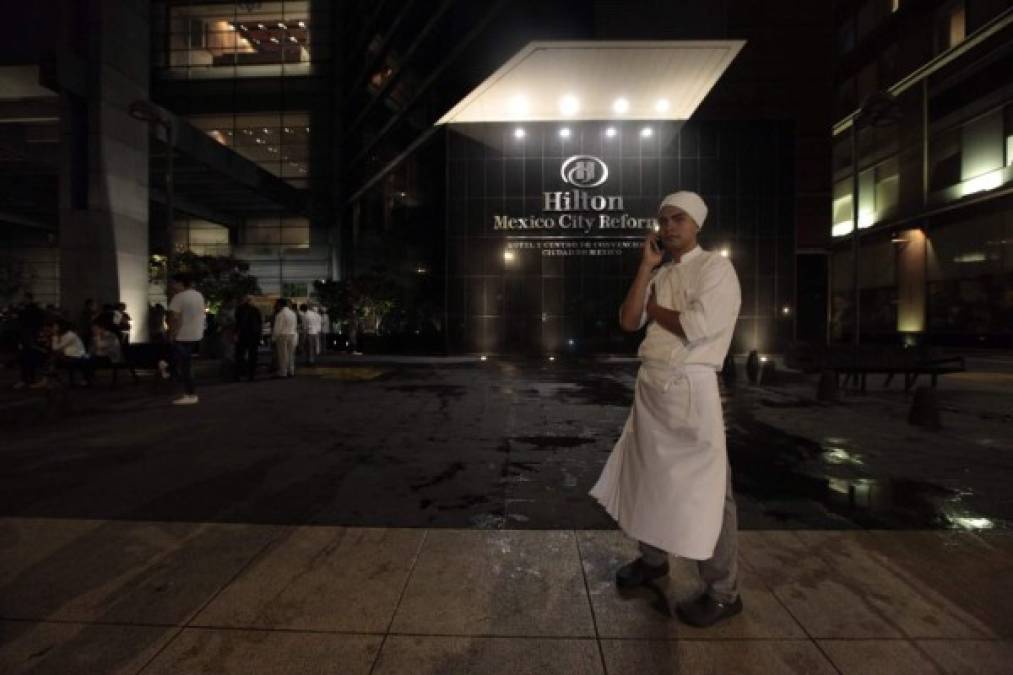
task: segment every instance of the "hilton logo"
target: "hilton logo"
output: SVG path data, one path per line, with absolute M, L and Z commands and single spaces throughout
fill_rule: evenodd
M 586 155 L 576 155 L 568 158 L 562 163 L 560 173 L 562 180 L 574 188 L 568 191 L 543 192 L 543 211 L 541 215 L 532 214 L 527 216 L 517 217 L 505 215 L 494 215 L 494 230 L 560 230 L 563 234 L 580 233 L 588 236 L 597 231 L 601 232 L 621 230 L 646 230 L 652 228 L 655 222 L 653 218 L 639 218 L 625 214 L 622 195 L 590 194 L 584 190 L 602 185 L 608 178 L 608 168 L 604 161 L 597 157 Z
M 604 161 L 596 157 L 585 155 L 576 155 L 568 158 L 562 163 L 560 175 L 563 181 L 575 187 L 584 189 L 596 187 L 605 183 L 608 177 L 608 168 Z

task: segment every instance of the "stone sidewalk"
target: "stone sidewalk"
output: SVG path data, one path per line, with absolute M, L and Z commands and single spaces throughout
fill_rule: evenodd
M 0 523 L 0 673 L 243 673 L 527 673 L 542 675 L 556 673 L 894 673 L 1010 673 L 1013 651 L 1013 534 L 1008 532 L 912 531 L 754 531 L 742 533 L 744 614 L 708 631 L 686 627 L 665 615 L 669 604 L 697 591 L 691 565 L 678 560 L 669 581 L 621 596 L 611 581 L 614 568 L 634 554 L 634 546 L 617 531 L 550 531 L 350 528 L 323 526 L 5 518 Z

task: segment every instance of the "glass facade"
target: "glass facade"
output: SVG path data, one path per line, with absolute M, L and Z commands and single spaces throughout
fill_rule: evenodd
M 311 132 L 309 113 L 304 111 L 285 111 L 265 113 L 238 113 L 227 115 L 194 115 L 189 118 L 189 122 L 206 133 L 218 143 L 233 150 L 276 176 L 283 178 L 295 187 L 308 188 L 309 151 Z
M 236 203 L 240 224 L 229 227 L 176 213 L 172 245 L 204 253 L 231 254 L 249 261 L 265 293 L 299 290 L 298 297 L 306 296 L 313 280 L 330 277 L 335 270 L 328 187 L 332 162 L 329 142 L 334 94 L 330 85 L 331 23 L 339 4 L 317 0 L 283 0 L 268 2 L 165 0 L 152 3 L 152 98 L 224 147 L 308 195 L 308 209 L 300 212 L 262 212 Z
M 164 77 L 179 79 L 209 79 L 305 75 L 311 72 L 313 42 L 308 0 L 282 0 L 274 2 L 181 2 L 159 3 L 158 9 L 163 14 L 157 24 L 164 28 L 155 34 L 156 66 Z
M 639 262 L 641 245 L 663 195 L 681 189 L 699 191 L 711 209 L 700 237 L 703 247 L 725 252 L 734 263 L 742 286 L 743 302 L 733 348 L 737 352 L 772 349 L 790 337 L 791 321 L 782 312 L 794 299 L 794 217 L 792 212 L 791 129 L 776 123 L 630 123 L 586 122 L 566 125 L 562 123 L 452 125 L 448 133 L 447 240 L 447 316 L 451 351 L 473 352 L 556 353 L 571 351 L 630 352 L 639 338 L 619 331 L 617 313 Z M 588 189 L 577 188 L 562 177 L 591 173 L 600 178 L 607 168 L 606 182 Z

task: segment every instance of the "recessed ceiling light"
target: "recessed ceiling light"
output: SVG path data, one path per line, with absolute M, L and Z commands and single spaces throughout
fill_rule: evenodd
M 526 133 L 524 129 L 519 127 L 514 130 L 513 134 L 516 139 L 522 139 L 525 137 Z
M 615 127 L 608 127 L 605 131 L 605 136 L 609 138 L 613 138 L 617 135 L 617 131 Z
M 662 98 L 657 100 L 655 104 L 655 110 L 660 113 L 668 112 L 670 105 L 667 99 Z
M 653 129 L 650 127 L 645 127 L 641 129 L 640 134 L 642 138 L 650 138 L 653 134 Z
M 262 23 L 258 23 L 258 28 L 260 28 L 262 30 L 266 29 L 266 26 Z
M 276 37 L 271 37 L 270 40 L 273 43 L 278 44 L 279 42 L 278 38 Z
M 625 114 L 629 109 L 629 102 L 625 97 L 621 97 L 616 99 L 613 103 L 612 108 L 615 113 L 620 114 Z
M 298 24 L 299 27 L 305 29 L 306 27 L 306 25 L 304 21 L 299 21 Z
M 287 30 L 287 26 L 286 24 L 282 22 L 278 22 L 277 25 L 278 28 L 285 30 Z
M 509 101 L 508 106 L 511 113 L 517 116 L 522 116 L 527 114 L 529 110 L 529 103 L 527 97 L 519 94 L 512 97 Z
M 560 99 L 559 104 L 560 111 L 565 115 L 571 116 L 577 113 L 580 107 L 579 99 L 572 95 L 565 95 Z
M 571 134 L 570 129 L 566 127 L 564 127 L 559 130 L 559 136 L 562 138 L 569 138 Z

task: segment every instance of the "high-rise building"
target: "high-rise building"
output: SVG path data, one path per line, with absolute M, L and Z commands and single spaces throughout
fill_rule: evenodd
M 359 279 L 375 288 L 396 289 L 400 305 L 366 328 L 402 338 L 398 347 L 490 352 L 626 351 L 633 340 L 618 330 L 615 315 L 646 228 L 661 197 L 677 189 L 697 190 L 712 207 L 701 240 L 732 258 L 742 282 L 744 300 L 734 349 L 776 351 L 795 338 L 825 340 L 829 241 L 831 65 L 831 7 L 803 2 L 765 4 L 733 0 L 675 3 L 555 0 L 486 3 L 286 0 L 251 2 L 209 0 L 95 1 L 21 8 L 27 30 L 4 55 L 4 117 L 0 122 L 3 170 L 17 178 L 3 192 L 4 247 L 10 256 L 31 261 L 37 295 L 75 309 L 85 297 L 126 300 L 134 307 L 147 304 L 149 256 L 188 249 L 203 254 L 227 253 L 248 261 L 266 294 L 305 297 L 318 279 Z M 557 230 L 518 231 L 517 224 L 550 218 Z M 569 180 L 607 169 L 608 181 L 593 185 Z
M 849 0 L 836 3 L 835 123 L 833 127 L 832 298 L 829 325 L 832 338 L 839 341 L 892 342 L 975 345 L 1008 344 L 1013 337 L 1013 9 L 1006 0 Z

